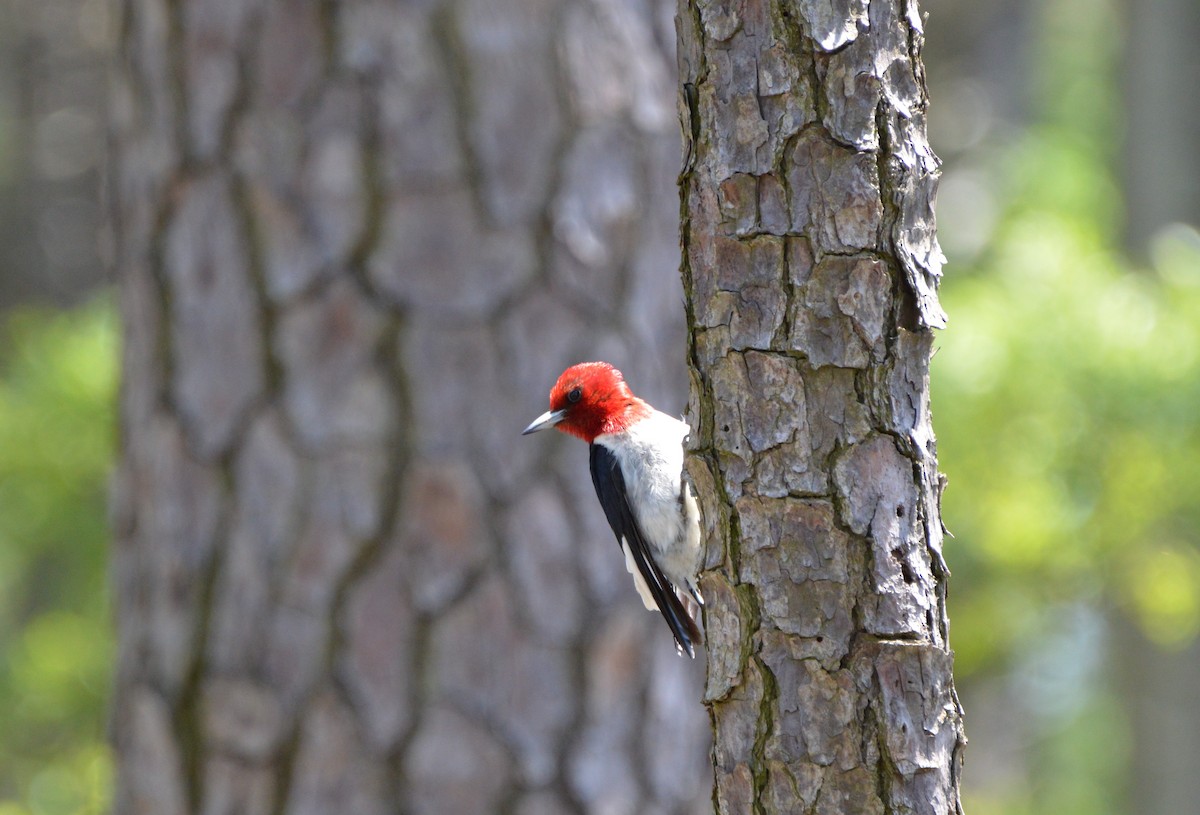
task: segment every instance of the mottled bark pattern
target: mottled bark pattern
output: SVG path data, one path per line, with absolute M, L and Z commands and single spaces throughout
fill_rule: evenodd
M 914 0 L 699 1 L 679 8 L 681 106 L 687 149 L 682 181 L 685 286 L 691 323 L 692 415 L 697 426 L 689 470 L 702 498 L 711 542 L 702 585 L 710 645 L 707 692 L 715 734 L 716 809 L 720 813 L 953 813 L 959 809 L 958 778 L 963 737 L 948 648 L 939 478 L 928 404 L 928 370 L 933 329 L 945 321 L 935 293 L 942 260 L 932 218 L 938 164 L 925 139 L 925 89 L 919 54 L 922 22 Z
M 667 53 L 671 19 L 644 6 L 593 0 L 448 0 L 423 3 L 232 0 L 123 0 L 111 106 L 108 190 L 125 333 L 121 460 L 113 482 L 114 586 L 120 641 L 111 730 L 118 760 L 117 815 L 404 813 L 681 813 L 707 810 L 710 786 L 698 664 L 677 658 L 662 620 L 642 610 L 591 489 L 585 447 L 560 437 L 519 438 L 520 429 L 545 408 L 549 385 L 568 363 L 601 356 L 621 365 L 640 392 L 663 406 L 683 407 L 682 365 L 674 181 L 680 158 Z

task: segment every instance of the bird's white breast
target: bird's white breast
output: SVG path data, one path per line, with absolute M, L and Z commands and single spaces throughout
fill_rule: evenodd
M 660 568 L 671 582 L 682 589 L 692 588 L 699 558 L 699 537 L 698 514 L 690 490 L 682 501 L 684 452 L 683 443 L 690 430 L 686 423 L 659 411 L 653 411 L 650 416 L 632 425 L 623 432 L 598 436 L 595 441 L 611 451 L 619 463 L 632 511 Z

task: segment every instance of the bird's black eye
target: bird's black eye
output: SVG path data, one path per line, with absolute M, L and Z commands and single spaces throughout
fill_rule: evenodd
M 567 398 L 568 402 L 572 404 L 578 403 L 580 401 L 582 394 L 580 387 L 576 387 L 568 393 Z

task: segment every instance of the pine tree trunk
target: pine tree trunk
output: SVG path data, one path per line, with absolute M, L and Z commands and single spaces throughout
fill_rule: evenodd
M 698 488 L 713 541 L 702 586 L 708 604 L 708 699 L 715 735 L 716 808 L 718 813 L 951 813 L 959 810 L 958 773 L 964 740 L 947 639 L 939 477 L 928 403 L 928 371 L 934 329 L 945 322 L 935 294 L 942 258 L 935 239 L 933 210 L 937 162 L 925 138 L 925 85 L 920 58 L 921 20 L 914 3 L 896 0 L 782 3 L 752 0 L 742 3 L 681 3 L 679 17 L 681 95 L 688 160 L 682 180 L 685 294 L 688 302 L 693 366 L 692 415 L 698 426 L 688 470 Z
M 662 621 L 642 609 L 593 494 L 583 445 L 517 435 L 545 406 L 550 384 L 566 364 L 601 355 L 622 367 L 637 389 L 661 404 L 683 407 L 683 376 L 665 377 L 685 340 L 678 285 L 674 179 L 680 160 L 663 21 L 641 6 L 550 0 L 436 0 L 427 3 L 123 0 L 112 92 L 108 186 L 114 258 L 125 328 L 120 461 L 113 485 L 113 584 L 120 644 L 111 723 L 118 768 L 117 815 L 336 813 L 678 813 L 706 808 L 710 797 L 699 665 L 678 659 Z

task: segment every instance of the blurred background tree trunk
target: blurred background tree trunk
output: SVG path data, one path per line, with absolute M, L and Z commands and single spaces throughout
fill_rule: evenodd
M 1192 0 L 1129 0 L 1121 5 L 1121 27 L 1128 33 L 1124 42 L 1121 78 L 1125 109 L 1120 176 L 1123 184 L 1126 247 L 1135 257 L 1146 258 L 1149 243 L 1163 227 L 1174 222 L 1200 224 L 1200 150 L 1200 104 L 1196 104 L 1195 88 L 1200 87 L 1200 61 L 1195 44 L 1200 38 L 1200 5 Z
M 1194 810 L 1200 798 L 1200 686 L 1196 680 L 1200 659 L 1200 648 L 1192 638 L 1181 648 L 1168 648 L 1152 641 L 1127 609 L 1112 612 L 1114 682 L 1129 729 L 1129 744 L 1121 746 L 1127 751 L 1130 768 L 1125 812 L 1141 815 L 1167 815 Z
M 1200 86 L 1200 5 L 1192 0 L 1153 0 L 1122 4 L 1122 24 L 1127 34 L 1122 55 L 1123 101 L 1126 107 L 1120 173 L 1124 188 L 1125 248 L 1134 258 L 1155 260 L 1154 242 L 1174 223 L 1200 224 L 1200 110 L 1195 89 Z M 1200 639 L 1194 636 L 1166 647 L 1153 641 L 1128 606 L 1109 609 L 1113 632 L 1112 662 L 1115 688 L 1129 728 L 1127 811 L 1139 815 L 1167 815 L 1196 809 L 1200 800 L 1200 664 Z
M 111 48 L 113 34 L 106 0 L 0 0 L 0 313 L 26 301 L 69 306 L 86 300 L 104 280 L 95 237 L 102 219 L 96 193 L 102 149 L 105 60 Z
M 654 403 L 683 406 L 675 177 L 680 162 L 669 58 L 671 19 L 650 5 L 546 0 L 448 0 L 423 4 L 128 0 L 119 4 L 119 52 L 112 88 L 108 185 L 124 334 L 120 462 L 114 479 L 112 579 L 120 640 L 110 724 L 118 768 L 115 813 L 138 813 L 668 813 L 705 811 L 711 795 L 698 665 L 676 658 L 667 630 L 638 603 L 586 479 L 586 448 L 563 439 L 519 439 L 520 428 L 544 409 L 550 384 L 568 362 L 608 358 Z
M 706 692 L 715 728 L 716 806 L 718 813 L 883 812 L 956 813 L 964 730 L 951 672 L 936 449 L 929 413 L 928 370 L 934 329 L 945 322 L 936 294 L 942 259 L 933 230 L 937 161 L 926 140 L 921 18 L 902 2 L 781 4 L 763 0 L 739 5 L 680 4 L 680 66 L 692 142 L 684 178 L 684 276 L 692 334 L 693 408 L 700 429 L 690 469 L 715 532 L 702 587 L 708 601 L 709 669 Z

